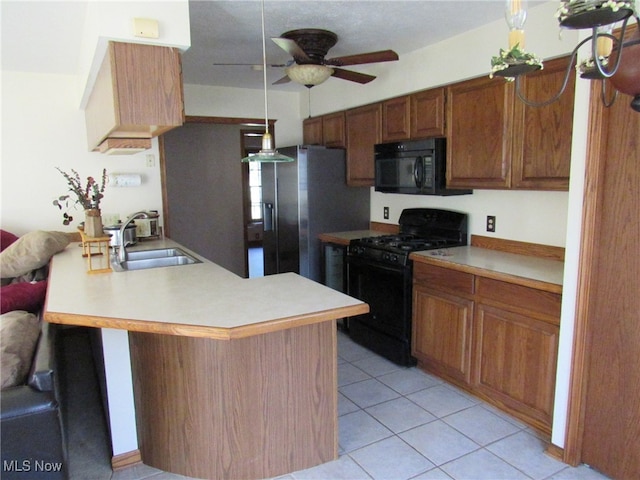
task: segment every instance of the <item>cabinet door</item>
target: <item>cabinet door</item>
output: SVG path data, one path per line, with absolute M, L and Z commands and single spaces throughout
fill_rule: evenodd
M 466 384 L 470 383 L 471 338 L 473 311 L 473 301 L 455 296 L 432 291 L 418 284 L 414 286 L 412 344 L 412 354 L 419 362 L 420 366 L 435 373 Z
M 410 123 L 411 129 L 411 138 L 441 137 L 446 135 L 445 126 L 445 96 L 446 90 L 443 88 L 438 88 L 417 93 L 411 95 L 410 99 L 411 103 L 411 119 Z
M 404 96 L 382 102 L 382 142 L 388 142 L 406 140 L 410 138 L 410 97 Z
M 448 87 L 447 109 L 447 122 L 449 133 L 447 151 L 447 183 L 448 187 L 473 188 L 508 188 L 510 184 L 510 159 L 512 142 L 513 92 L 513 85 L 500 79 L 491 79 L 487 76 L 459 83 Z
M 352 186 L 372 186 L 374 182 L 374 145 L 381 142 L 381 116 L 382 109 L 381 104 L 375 104 L 348 110 L 346 114 L 347 150 L 347 185 Z
M 558 326 L 529 316 L 478 303 L 475 322 L 473 385 L 476 390 L 512 410 L 521 413 L 543 430 L 550 431 L 553 406 L 558 342 Z
M 512 188 L 546 190 L 568 190 L 570 165 L 575 85 L 575 70 L 571 68 L 571 74 L 565 91 L 558 100 L 544 107 L 531 107 L 519 100 L 515 100 L 512 167 Z M 545 62 L 544 69 L 521 78 L 520 90 L 524 98 L 536 102 L 542 102 L 553 97 L 561 89 L 570 57 Z
M 308 118 L 303 121 L 303 143 L 306 145 L 323 145 L 323 128 L 322 117 L 315 117 L 313 118 Z
M 329 147 L 344 148 L 346 144 L 345 139 L 345 115 L 343 111 L 331 114 L 325 115 L 322 118 L 322 131 L 323 145 Z

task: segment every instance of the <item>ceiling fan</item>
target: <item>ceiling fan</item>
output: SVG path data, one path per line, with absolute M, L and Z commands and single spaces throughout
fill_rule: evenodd
M 337 67 L 392 61 L 398 60 L 398 54 L 392 50 L 379 51 L 325 59 L 327 52 L 337 43 L 338 37 L 335 33 L 320 29 L 298 29 L 283 33 L 280 37 L 271 39 L 293 58 L 284 64 L 267 64 L 267 67 L 284 68 L 286 75 L 273 84 L 282 84 L 292 81 L 310 87 L 321 84 L 331 76 L 337 78 L 362 84 L 368 83 L 377 77 L 374 76 Z M 223 66 L 236 65 L 248 65 L 235 63 L 216 63 L 215 65 Z M 249 65 L 254 69 L 261 70 L 263 65 Z
M 280 37 L 272 38 L 275 43 L 294 58 L 285 67 L 286 76 L 273 83 L 280 84 L 292 81 L 302 84 L 310 88 L 323 82 L 330 76 L 362 84 L 365 84 L 377 78 L 374 76 L 337 67 L 398 60 L 398 54 L 392 50 L 386 50 L 325 59 L 329 50 L 337 43 L 338 37 L 335 33 L 320 29 L 298 29 L 283 33 Z

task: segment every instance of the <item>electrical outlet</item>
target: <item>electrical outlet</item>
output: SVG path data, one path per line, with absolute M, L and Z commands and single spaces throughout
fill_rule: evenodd
M 155 165 L 155 155 L 153 154 L 146 154 L 145 161 L 146 159 L 146 166 L 149 167 L 154 167 Z
M 383 207 L 383 218 L 385 219 L 389 219 L 389 207 L 385 207 L 387 206 Z
M 495 232 L 496 222 L 496 217 L 494 216 L 487 216 L 486 223 L 486 231 L 491 232 Z

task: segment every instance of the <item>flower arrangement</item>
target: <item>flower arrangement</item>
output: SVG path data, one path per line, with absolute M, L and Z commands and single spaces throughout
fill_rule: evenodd
M 561 0 L 560 6 L 555 15 L 559 20 L 561 22 L 565 21 L 570 16 L 598 9 L 611 9 L 611 12 L 617 12 L 621 9 L 634 9 L 635 0 Z
M 517 74 L 524 73 L 528 70 L 535 70 L 544 68 L 541 60 L 533 54 L 526 52 L 520 48 L 519 44 L 515 44 L 510 50 L 500 49 L 500 54 L 491 58 L 491 69 L 490 78 L 496 75 L 504 76 L 509 81 L 513 81 L 515 75 L 512 76 L 508 75 L 509 69 L 518 70 Z
M 602 78 L 597 68 L 596 63 L 593 57 L 589 57 L 589 58 L 577 63 L 575 68 L 577 73 L 584 78 L 588 78 L 593 79 Z M 600 63 L 603 67 L 607 66 L 609 61 L 609 57 L 599 56 L 598 58 Z
M 101 180 L 99 184 L 93 177 L 89 176 L 85 184 L 81 181 L 80 176 L 76 170 L 72 169 L 70 174 L 61 170 L 60 168 L 56 167 L 66 180 L 71 194 L 64 195 L 59 197 L 52 204 L 61 210 L 66 209 L 63 213 L 63 225 L 68 225 L 73 221 L 73 217 L 67 213 L 70 206 L 74 206 L 80 204 L 84 210 L 99 210 L 100 202 L 104 196 L 103 193 L 105 189 L 107 178 L 106 169 L 103 169 Z

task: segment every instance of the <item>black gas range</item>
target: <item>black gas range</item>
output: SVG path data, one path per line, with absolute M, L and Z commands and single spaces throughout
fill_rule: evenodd
M 412 290 L 412 262 L 409 257 L 412 252 L 466 245 L 468 234 L 467 228 L 468 220 L 466 214 L 447 210 L 422 208 L 404 209 L 399 220 L 399 234 L 363 238 L 352 240 L 347 250 L 347 290 L 350 295 L 368 303 L 370 307 L 370 313 L 350 318 L 347 323 L 349 335 L 354 341 L 399 364 L 406 366 L 416 364 L 411 354 Z

